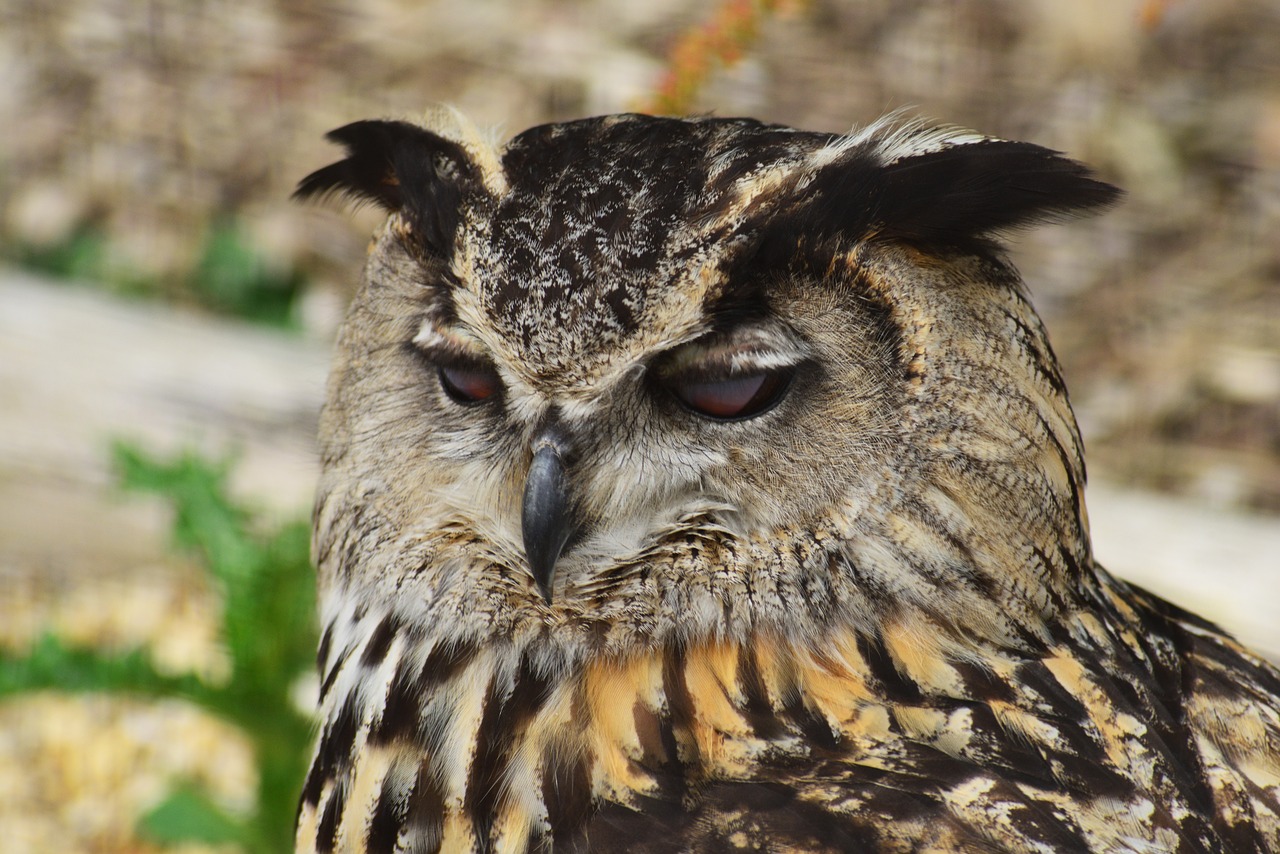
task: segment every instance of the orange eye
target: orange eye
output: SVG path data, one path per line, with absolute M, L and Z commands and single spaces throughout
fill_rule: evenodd
M 749 418 L 763 413 L 780 401 L 789 384 L 793 374 L 793 370 L 772 370 L 717 379 L 676 379 L 670 382 L 669 388 L 679 401 L 695 413 L 716 420 L 735 420 Z
M 464 367 L 456 366 L 440 366 L 438 370 L 441 387 L 450 398 L 459 404 L 468 404 L 479 403 L 492 397 L 500 390 L 500 380 L 494 370 L 478 367 Z

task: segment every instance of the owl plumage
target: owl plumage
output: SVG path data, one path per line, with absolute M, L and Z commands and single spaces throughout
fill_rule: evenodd
M 297 846 L 304 851 L 1280 851 L 1280 673 L 1214 626 L 1108 574 L 1091 558 L 1081 442 L 1048 338 L 993 233 L 1104 206 L 1119 194 L 1076 163 L 1037 146 L 890 120 L 845 137 L 734 119 L 613 116 L 534 128 L 498 146 L 447 114 L 427 128 L 405 122 L 363 121 L 332 132 L 349 156 L 303 179 L 298 196 L 345 195 L 388 210 L 341 334 L 320 427 L 322 467 L 313 534 L 322 609 L 322 732 L 301 799 Z

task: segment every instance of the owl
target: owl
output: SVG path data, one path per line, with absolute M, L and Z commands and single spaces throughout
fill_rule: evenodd
M 304 178 L 298 197 L 343 196 L 387 210 L 340 335 L 320 425 L 322 470 L 313 522 L 321 608 L 321 733 L 298 811 L 298 850 L 392 852 L 1118 852 L 1280 851 L 1280 673 L 1214 625 L 1110 575 L 1091 557 L 1081 440 L 1053 352 L 1021 281 L 994 238 L 1002 232 L 1111 205 L 1119 193 L 1074 161 L 1035 145 L 890 118 L 848 135 L 809 132 L 747 119 L 615 115 L 536 127 L 499 144 L 450 113 L 428 122 L 360 121 L 330 133 L 347 157 Z

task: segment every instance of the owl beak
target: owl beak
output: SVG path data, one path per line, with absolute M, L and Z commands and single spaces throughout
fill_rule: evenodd
M 560 447 L 555 441 L 545 439 L 536 444 L 533 460 L 527 477 L 522 509 L 522 534 L 527 560 L 534 578 L 545 601 L 551 603 L 556 563 L 575 528 L 570 510 L 565 468 Z

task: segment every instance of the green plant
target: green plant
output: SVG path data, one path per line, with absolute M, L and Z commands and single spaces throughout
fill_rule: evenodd
M 250 512 L 227 497 L 228 461 L 213 462 L 189 453 L 167 461 L 158 460 L 127 444 L 117 444 L 113 454 L 124 488 L 163 495 L 174 509 L 173 536 L 177 546 L 196 555 L 224 599 L 222 635 L 232 665 L 229 679 L 212 685 L 191 674 L 168 676 L 157 671 L 145 649 L 116 654 L 69 647 L 53 636 L 44 636 L 25 657 L 0 656 L 0 698 L 34 690 L 122 692 L 158 698 L 182 698 L 241 728 L 253 743 L 259 778 L 255 812 L 245 817 L 227 815 L 200 791 L 181 785 L 139 822 L 139 833 L 157 842 L 233 842 L 249 852 L 276 852 L 290 849 L 295 804 L 305 770 L 312 729 L 311 719 L 296 709 L 289 690 L 302 674 L 310 672 L 316 643 L 314 611 L 314 576 L 308 558 L 308 524 L 298 520 L 266 534 L 255 529 Z
M 6 254 L 26 268 L 58 278 L 83 278 L 97 275 L 106 265 L 106 241 L 100 231 L 86 226 L 76 230 L 64 238 L 51 244 L 38 246 L 25 244 L 6 246 Z
M 295 325 L 294 306 L 305 287 L 305 278 L 298 269 L 272 265 L 232 217 L 221 217 L 208 227 L 193 265 L 170 282 L 135 270 L 116 250 L 109 237 L 101 229 L 90 224 L 83 225 L 63 239 L 47 245 L 0 241 L 0 255 L 26 268 L 54 278 L 89 282 L 115 293 L 152 298 L 169 297 L 198 304 L 219 313 L 273 326 L 288 327 Z
M 303 278 L 297 270 L 274 269 L 254 247 L 234 221 L 223 220 L 213 223 L 206 236 L 201 256 L 189 278 L 189 286 L 192 292 L 204 305 L 224 313 L 250 320 L 280 326 L 288 326 L 293 322 L 292 308 L 303 287 Z

